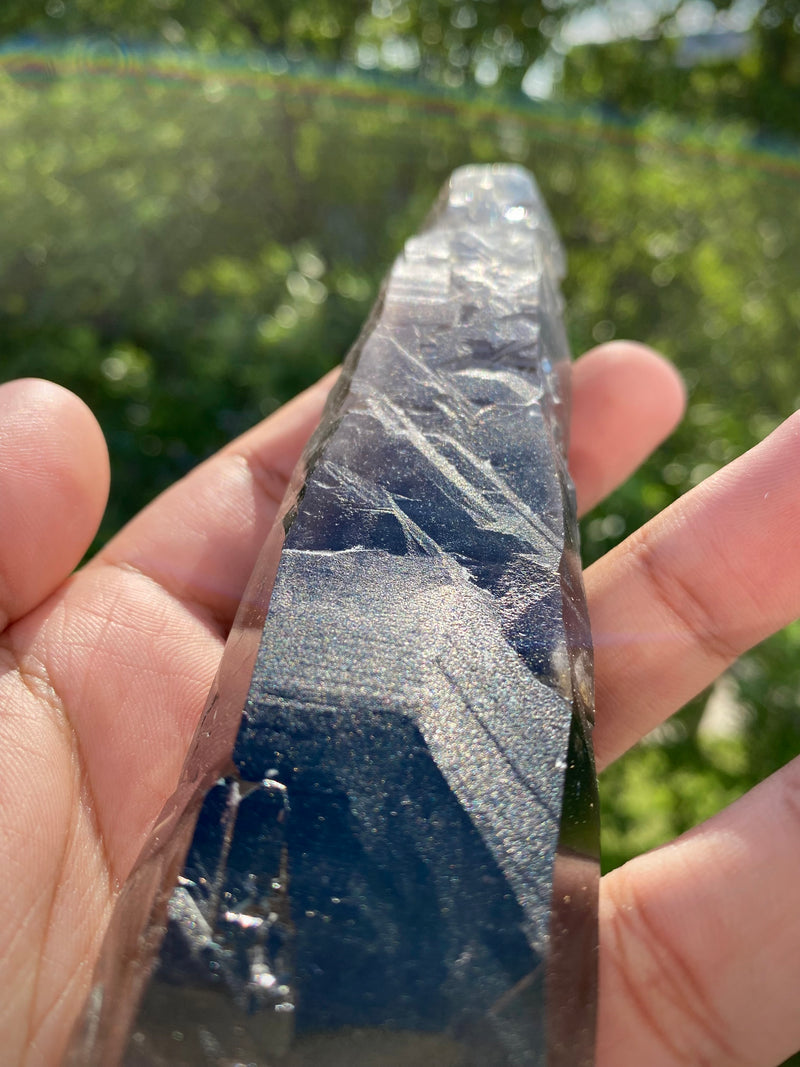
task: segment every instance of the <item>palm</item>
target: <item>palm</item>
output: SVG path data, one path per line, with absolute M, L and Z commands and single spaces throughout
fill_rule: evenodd
M 79 574 L 66 580 L 94 533 L 105 499 L 108 466 L 99 432 L 85 408 L 63 391 L 28 382 L 0 388 L 0 625 L 0 804 L 0 869 L 5 875 L 0 904 L 0 1025 L 7 1063 L 56 1064 L 85 995 L 112 901 L 177 779 L 247 576 L 274 516 L 289 473 L 321 409 L 326 386 L 316 387 L 193 473 L 133 521 Z M 601 910 L 603 951 L 598 1062 L 602 1065 L 773 1064 L 800 1045 L 800 1028 L 790 991 L 800 984 L 799 924 L 790 887 L 800 881 L 800 864 L 787 839 L 798 819 L 797 769 L 791 766 L 707 826 L 605 878 Z M 779 547 L 789 545 L 800 516 L 800 496 L 790 463 L 800 424 L 792 419 L 763 445 L 670 510 L 587 572 L 587 589 L 597 648 L 598 760 L 603 766 L 711 681 L 730 658 L 799 614 L 800 568 L 788 569 Z M 669 430 L 682 410 L 681 391 L 670 369 L 640 348 L 618 345 L 594 352 L 576 365 L 571 465 L 583 510 L 620 482 Z M 754 551 L 765 529 L 771 530 L 772 554 Z M 769 887 L 760 889 L 759 870 L 770 871 Z M 769 893 L 769 908 L 757 906 L 759 892 Z M 783 816 L 762 832 L 771 811 Z

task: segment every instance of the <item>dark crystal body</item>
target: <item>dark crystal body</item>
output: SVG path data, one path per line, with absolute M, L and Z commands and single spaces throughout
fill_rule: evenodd
M 408 242 L 356 347 L 303 462 L 250 592 L 256 614 L 270 600 L 263 629 L 241 622 L 249 684 L 232 758 L 205 797 L 182 874 L 169 899 L 166 935 L 124 1058 L 127 1064 L 392 1065 L 588 1067 L 593 1061 L 596 961 L 597 807 L 591 743 L 591 649 L 577 553 L 574 499 L 566 468 L 568 352 L 560 316 L 561 249 L 530 175 L 516 167 L 474 168 L 456 171 L 423 233 Z M 98 1048 L 107 1002 L 95 1007 L 94 1047 Z

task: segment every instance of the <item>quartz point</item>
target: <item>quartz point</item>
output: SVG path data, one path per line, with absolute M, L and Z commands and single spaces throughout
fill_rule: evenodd
M 593 1063 L 597 964 L 598 812 L 591 738 L 593 711 L 591 645 L 578 556 L 574 493 L 566 468 L 569 354 L 561 317 L 562 249 L 533 178 L 520 166 L 468 166 L 455 171 L 423 230 L 407 242 L 330 398 L 321 426 L 306 450 L 247 591 L 180 786 L 120 898 L 70 1052 L 73 1064 L 252 1064 L 261 1067 L 529 1067 L 588 1067 Z

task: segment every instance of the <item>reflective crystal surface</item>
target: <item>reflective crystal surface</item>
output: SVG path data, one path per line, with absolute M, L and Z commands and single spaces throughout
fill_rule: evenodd
M 583 1067 L 593 1062 L 596 972 L 597 806 L 591 742 L 592 690 L 590 641 L 579 566 L 573 490 L 566 470 L 568 359 L 558 282 L 564 268 L 560 246 L 532 178 L 519 167 L 466 167 L 455 173 L 427 225 L 397 260 L 298 471 L 248 592 L 179 791 L 125 892 L 107 941 L 72 1062 L 129 1064 L 211 1064 L 486 1067 Z

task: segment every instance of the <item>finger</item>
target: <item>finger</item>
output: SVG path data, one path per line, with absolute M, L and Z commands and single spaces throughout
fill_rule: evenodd
M 593 349 L 575 364 L 573 373 L 572 422 L 569 463 L 577 494 L 579 512 L 583 514 L 625 480 L 673 429 L 681 417 L 685 406 L 685 390 L 680 376 L 672 365 L 649 348 L 632 342 L 618 341 Z
M 800 615 L 800 558 L 797 553 L 797 531 L 800 527 L 800 482 L 796 475 L 800 454 L 800 413 L 794 414 L 765 441 L 687 494 L 588 570 L 585 577 L 595 651 L 597 686 L 597 727 L 595 737 L 598 766 L 603 767 L 716 678 L 740 654 Z
M 97 530 L 107 498 L 109 477 L 107 449 L 100 428 L 90 411 L 75 395 L 52 383 L 25 378 L 0 385 L 0 595 L 0 630 L 41 602 L 77 565 Z
M 725 811 L 668 846 L 632 861 L 603 879 L 601 898 L 601 957 L 597 1067 L 682 1067 L 686 1064 L 713 1064 L 717 1067 L 758 1067 L 781 1062 L 800 1048 L 800 1013 L 796 1002 L 800 982 L 800 912 L 797 907 L 797 887 L 800 881 L 800 760 L 796 760 Z

